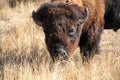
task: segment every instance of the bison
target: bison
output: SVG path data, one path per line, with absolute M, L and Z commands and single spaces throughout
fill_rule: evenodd
M 80 49 L 80 54 L 81 52 L 83 62 L 89 61 L 89 59 L 92 59 L 94 55 L 94 54 L 99 53 L 99 47 L 100 37 L 104 27 L 104 4 L 103 0 L 81 0 L 81 3 L 83 4 L 79 4 L 79 5 L 73 2 L 71 3 L 58 2 L 58 1 L 47 3 L 43 4 L 36 12 L 33 10 L 32 15 L 32 17 L 34 21 L 37 25 L 42 26 L 43 30 L 45 34 L 45 39 L 46 45 L 51 57 L 53 60 L 54 62 L 56 59 L 63 60 L 68 60 L 74 51 L 79 45 Z
M 120 27 L 120 0 L 105 0 L 105 29 L 114 29 L 112 30 L 117 31 Z

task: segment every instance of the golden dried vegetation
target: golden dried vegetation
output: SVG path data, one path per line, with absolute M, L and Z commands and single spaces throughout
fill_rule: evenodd
M 46 48 L 44 40 L 44 34 L 41 27 L 37 26 L 33 21 L 31 16 L 32 10 L 36 10 L 40 5 L 41 4 L 45 2 L 45 1 L 40 2 L 40 0 L 35 2 L 30 1 L 32 2 L 27 1 L 26 3 L 23 2 L 19 3 L 18 1 L 16 7 L 12 8 L 8 7 L 8 2 L 4 0 L 0 0 L 0 80 L 120 80 L 120 29 L 116 32 L 115 32 L 111 30 L 104 30 L 101 41 L 100 46 L 101 50 L 101 54 L 96 55 L 92 61 L 88 64 L 83 65 L 81 59 L 79 51 L 79 49 L 76 49 L 75 53 L 69 61 L 64 66 L 57 62 L 53 64 L 47 51 Z

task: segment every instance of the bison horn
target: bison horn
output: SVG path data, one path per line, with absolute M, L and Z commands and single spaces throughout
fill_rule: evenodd
M 37 25 L 42 26 L 41 18 L 39 14 L 39 18 L 37 15 L 38 15 L 33 9 L 32 13 L 32 17 L 34 21 Z
M 32 14 L 32 18 L 34 16 L 35 12 L 33 9 Z
M 88 19 L 89 13 L 89 12 L 88 8 L 85 8 L 85 17 L 83 19 L 79 19 L 77 23 L 77 25 L 80 25 L 81 24 Z
M 85 11 L 86 15 L 84 19 L 85 20 L 87 20 L 89 15 L 89 11 L 88 8 L 85 8 Z

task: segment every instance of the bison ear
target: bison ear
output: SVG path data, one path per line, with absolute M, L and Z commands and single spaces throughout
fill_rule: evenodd
M 32 15 L 32 17 L 34 21 L 37 25 L 42 26 L 42 18 L 41 14 L 37 13 L 33 10 Z
M 88 8 L 85 8 L 84 13 L 84 17 L 79 19 L 78 18 L 77 25 L 78 26 L 79 26 L 84 22 L 87 20 L 88 20 L 89 12 Z

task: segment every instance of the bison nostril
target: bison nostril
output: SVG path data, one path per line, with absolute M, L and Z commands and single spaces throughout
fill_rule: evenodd
M 65 60 L 68 58 L 68 55 L 66 51 L 62 48 L 58 48 L 56 49 L 52 49 L 52 57 L 57 58 L 61 59 L 59 58 L 61 58 Z
M 63 49 L 61 49 L 60 52 L 61 55 L 65 57 L 68 56 L 67 52 Z

